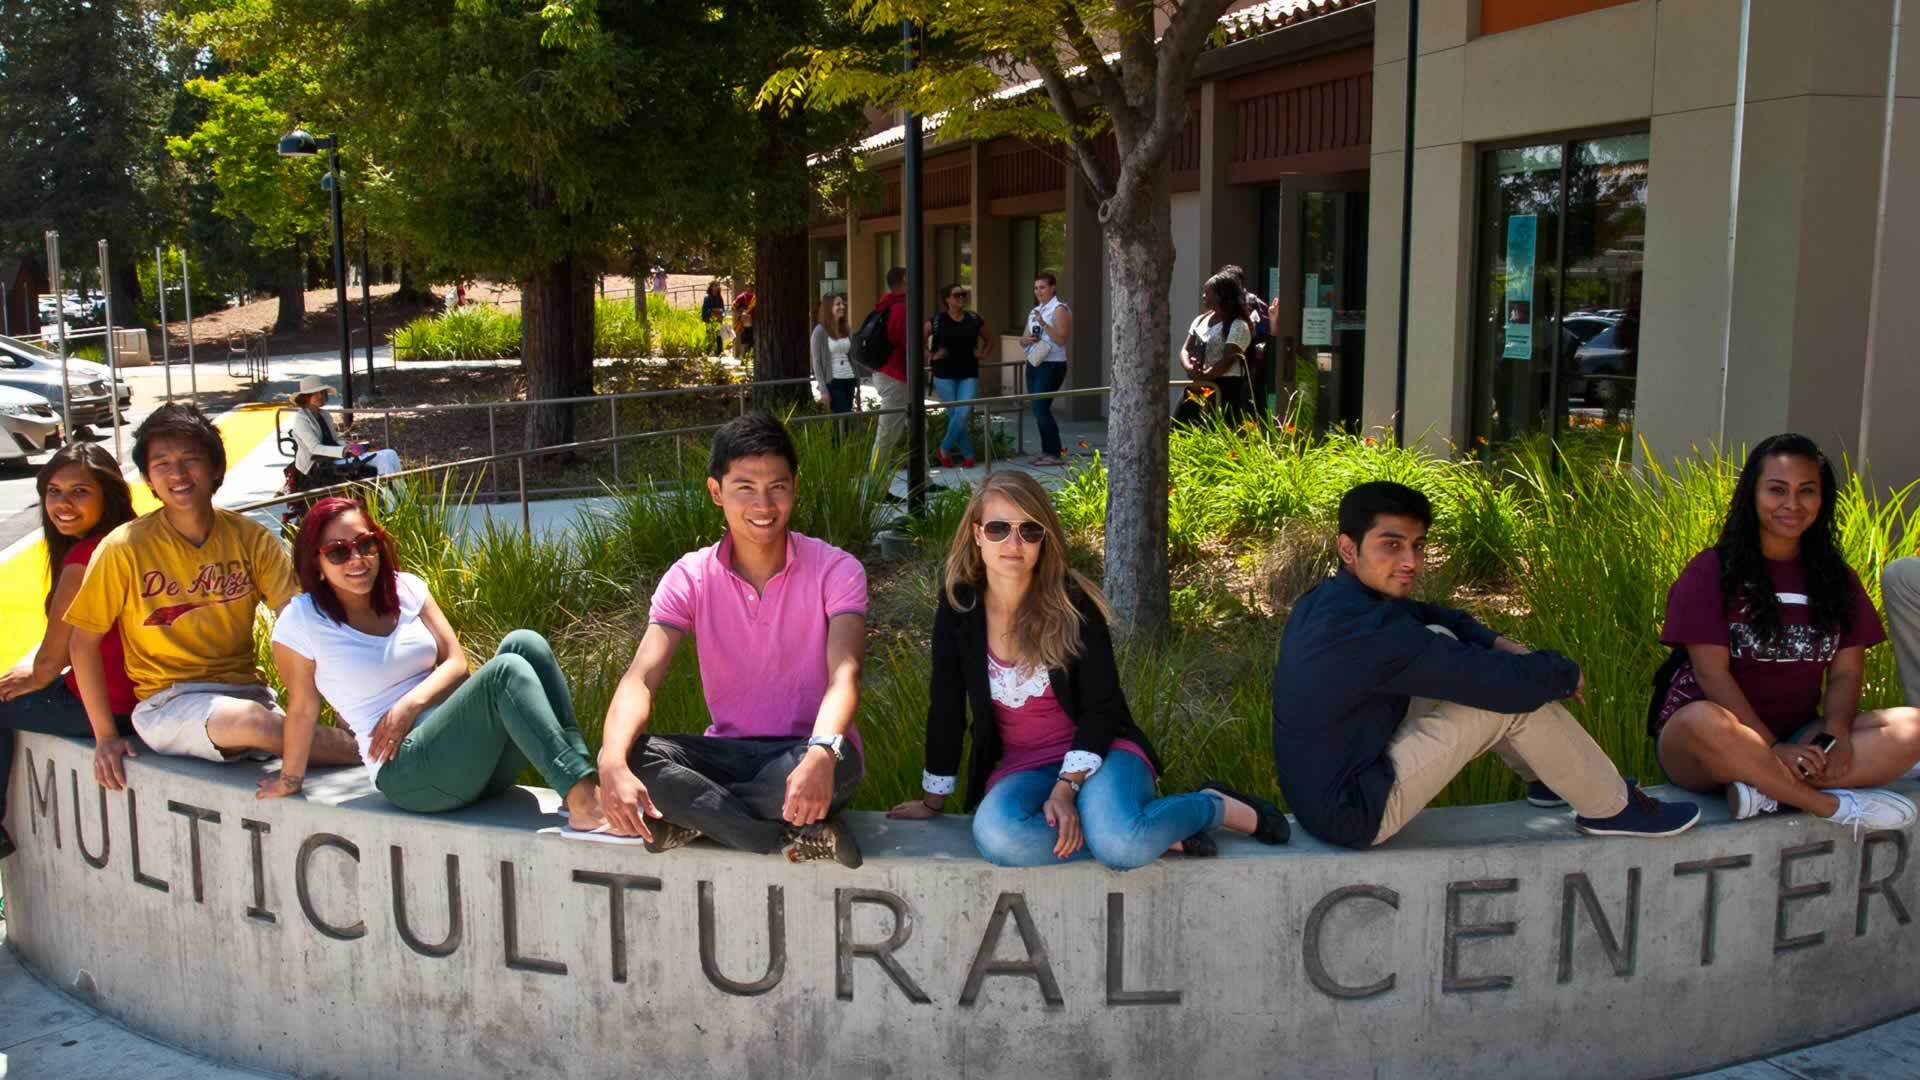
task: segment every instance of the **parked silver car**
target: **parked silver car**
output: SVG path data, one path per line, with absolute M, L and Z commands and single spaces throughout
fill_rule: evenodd
M 0 386 L 0 463 L 15 464 L 25 463 L 29 455 L 57 449 L 61 443 L 60 420 L 46 398 L 32 392 Z
M 40 347 L 10 337 L 0 336 L 0 385 L 35 393 L 52 403 L 55 412 L 60 413 L 65 394 L 60 357 Z M 110 397 L 108 387 L 109 370 L 105 365 L 71 358 L 67 361 L 68 379 L 73 387 L 72 422 L 75 426 L 111 423 L 110 403 L 115 397 L 123 414 L 131 402 L 131 391 L 123 379 L 116 384 L 117 393 Z

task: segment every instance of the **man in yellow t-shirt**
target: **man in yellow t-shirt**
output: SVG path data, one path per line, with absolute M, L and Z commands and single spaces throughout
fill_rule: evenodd
M 217 431 L 196 407 L 171 403 L 154 412 L 135 432 L 134 459 L 162 508 L 117 528 L 99 543 L 65 619 L 72 627 L 71 661 L 96 738 L 95 779 L 112 791 L 125 785 L 123 758 L 135 752 L 114 730 L 99 653 L 99 640 L 117 625 L 138 703 L 131 718 L 136 734 L 155 751 L 221 761 L 250 750 L 280 752 L 284 716 L 257 669 L 253 630 L 258 604 L 278 611 L 299 591 L 286 548 L 269 529 L 212 504 L 226 470 L 225 449 Z M 319 764 L 351 764 L 359 760 L 352 736 L 337 728 L 317 730 L 312 759 Z

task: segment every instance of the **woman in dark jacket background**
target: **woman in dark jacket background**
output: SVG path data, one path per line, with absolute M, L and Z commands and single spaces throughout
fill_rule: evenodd
M 1110 610 L 1099 588 L 1068 565 L 1060 523 L 1046 492 L 1026 473 L 1007 471 L 992 474 L 974 491 L 946 561 L 941 601 L 935 620 L 923 798 L 898 805 L 888 815 L 901 820 L 932 817 L 953 791 L 971 710 L 973 743 L 966 807 L 974 812 L 973 835 L 981 856 L 1000 866 L 1039 866 L 1090 855 L 1108 868 L 1125 870 L 1147 864 L 1169 850 L 1212 855 L 1211 829 L 1226 827 L 1271 844 L 1285 842 L 1288 825 L 1276 807 L 1209 782 L 1199 791 L 1156 798 L 1156 777 L 1162 770 L 1146 736 L 1133 722 L 1121 688 L 1108 627 Z

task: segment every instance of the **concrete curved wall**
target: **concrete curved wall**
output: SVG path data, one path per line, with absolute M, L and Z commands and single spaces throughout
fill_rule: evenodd
M 1338 853 L 1304 839 L 1278 850 L 1232 840 L 1214 862 L 1170 860 L 1124 875 L 1085 865 L 1041 871 L 1000 871 L 973 857 L 964 818 L 905 827 L 860 814 L 867 864 L 856 872 L 693 847 L 662 855 L 538 834 L 554 796 L 534 789 L 455 816 L 414 816 L 391 810 L 354 769 L 315 777 L 305 801 L 254 801 L 255 768 L 143 756 L 130 763 L 130 791 L 109 795 L 92 784 L 88 745 L 25 734 L 7 820 L 22 851 L 3 865 L 11 940 L 32 967 L 136 1028 L 216 1057 L 310 1076 L 1008 1076 L 1619 1077 L 1679 1073 L 1831 1036 L 1920 1006 L 1920 947 L 1907 834 L 1852 835 L 1800 816 L 1732 825 L 1718 806 L 1692 834 L 1662 843 L 1579 838 L 1565 815 L 1512 805 L 1428 813 L 1383 852 Z

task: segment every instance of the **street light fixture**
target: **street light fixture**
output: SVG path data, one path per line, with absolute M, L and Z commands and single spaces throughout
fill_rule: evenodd
M 341 192 L 338 171 L 339 136 L 333 134 L 319 139 L 302 129 L 297 128 L 279 139 L 278 152 L 283 157 L 314 157 L 323 149 L 328 152 L 328 173 L 321 185 L 329 192 L 332 224 L 332 257 L 337 296 L 336 307 L 339 322 L 343 407 L 350 411 L 353 405 L 353 387 L 349 319 L 347 304 Z

